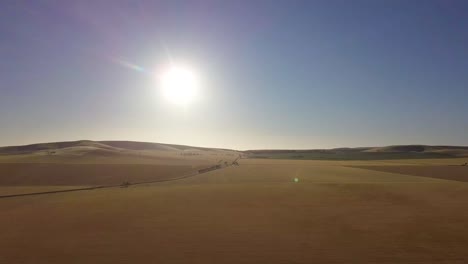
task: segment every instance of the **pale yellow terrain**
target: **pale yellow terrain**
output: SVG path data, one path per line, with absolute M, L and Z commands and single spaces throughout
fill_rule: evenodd
M 65 163 L 88 164 L 143 164 L 166 165 L 203 165 L 215 163 L 220 160 L 234 160 L 239 155 L 234 151 L 166 151 L 154 150 L 132 151 L 125 151 L 108 155 L 98 154 L 86 152 L 81 152 L 81 149 L 73 149 L 73 151 L 69 151 L 65 153 L 60 152 L 49 155 L 43 152 L 39 152 L 15 155 L 0 155 L 0 163 Z
M 468 263 L 468 232 L 468 185 L 463 182 L 346 167 L 353 165 L 389 165 L 387 161 L 358 162 L 267 160 L 241 160 L 239 166 L 234 166 L 185 179 L 154 184 L 67 193 L 0 199 L 0 222 L 2 238 L 0 242 L 0 263 L 310 263 Z M 394 166 L 425 166 L 425 162 L 447 164 L 458 161 L 437 160 L 393 161 Z

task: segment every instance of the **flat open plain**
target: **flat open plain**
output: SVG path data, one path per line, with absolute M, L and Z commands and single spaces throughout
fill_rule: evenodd
M 401 263 L 468 263 L 468 185 L 464 182 L 357 168 L 348 166 L 408 166 L 447 165 L 447 174 L 451 173 L 449 164 L 461 163 L 456 159 L 434 160 L 351 161 L 313 161 L 242 159 L 239 166 L 234 166 L 185 179 L 154 184 L 56 194 L 0 199 L 0 226 L 2 238 L 0 242 L 0 263 Z

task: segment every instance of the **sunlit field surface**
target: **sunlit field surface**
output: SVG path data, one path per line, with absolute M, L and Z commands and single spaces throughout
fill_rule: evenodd
M 355 168 L 349 166 L 378 165 L 402 167 L 421 166 L 428 164 L 446 165 L 446 175 L 460 162 L 454 159 L 434 160 L 350 161 L 313 161 L 242 159 L 239 166 L 233 166 L 185 179 L 153 184 L 56 194 L 0 199 L 2 238 L 0 242 L 0 263 L 466 263 L 468 259 L 468 188 L 465 182 Z

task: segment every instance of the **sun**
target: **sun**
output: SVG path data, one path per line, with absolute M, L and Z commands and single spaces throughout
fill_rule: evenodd
M 166 99 L 171 102 L 176 104 L 185 105 L 195 100 L 198 95 L 199 89 L 199 82 L 197 77 L 195 73 L 190 69 L 186 67 L 180 66 L 172 65 L 161 74 L 160 79 L 160 83 L 163 94 Z

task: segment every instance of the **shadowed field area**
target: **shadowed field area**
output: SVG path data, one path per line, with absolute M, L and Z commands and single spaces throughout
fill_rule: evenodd
M 0 208 L 4 217 L 0 218 L 0 226 L 5 227 L 0 242 L 0 263 L 250 263 L 467 263 L 468 225 L 468 186 L 461 182 L 345 167 L 335 162 L 256 160 L 242 160 L 239 165 L 176 181 L 122 188 L 107 189 L 0 200 Z
M 354 167 L 384 172 L 388 172 L 402 174 L 442 179 L 458 181 L 464 182 L 468 182 L 468 166 L 454 166 L 456 165 L 446 166 L 439 165 L 437 166 L 354 166 Z

